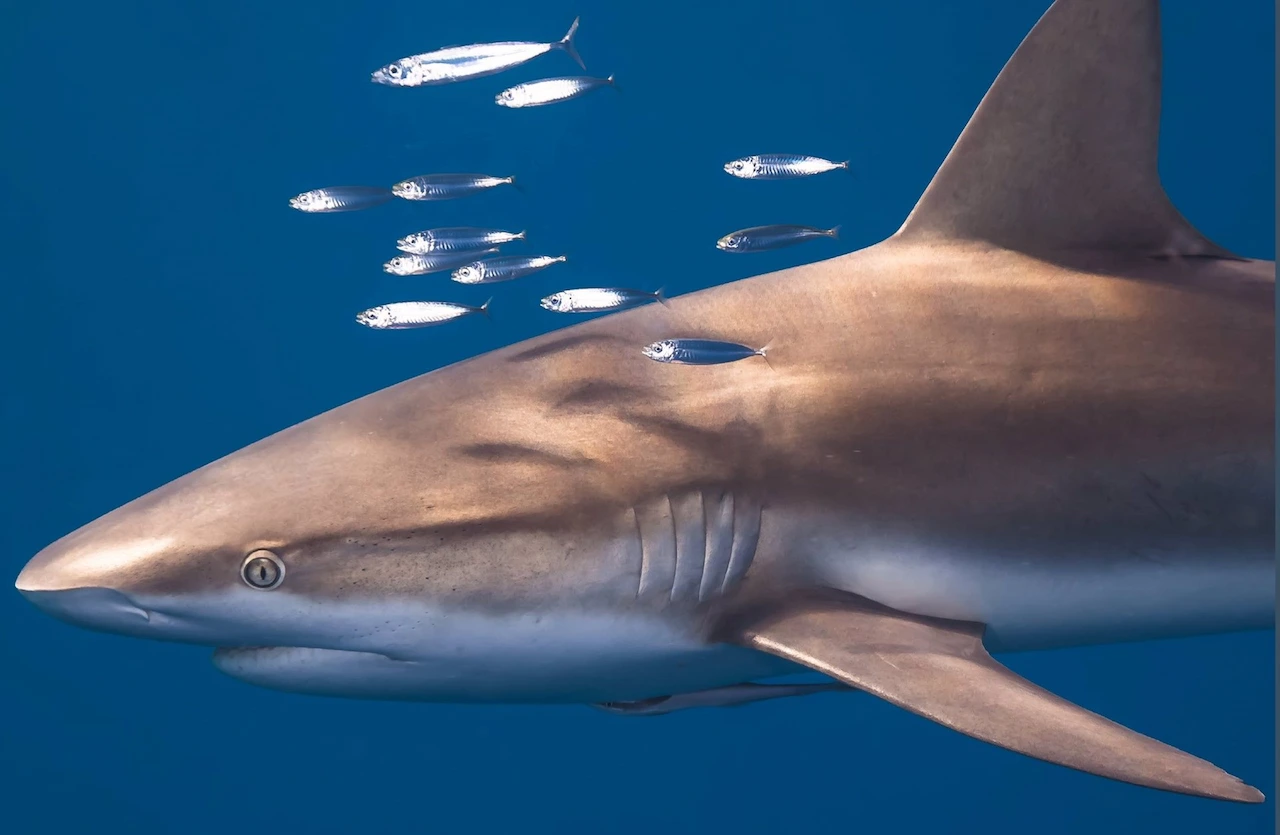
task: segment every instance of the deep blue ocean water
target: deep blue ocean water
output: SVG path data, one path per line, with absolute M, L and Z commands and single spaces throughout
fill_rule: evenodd
M 6 322 L 0 330 L 0 575 L 12 578 L 40 547 L 137 495 L 279 429 L 386 385 L 567 323 L 534 304 L 540 295 L 582 282 L 667 288 L 672 295 L 867 246 L 898 228 L 991 81 L 1046 5 L 1032 0 L 853 2 L 498 0 L 491 2 L 167 2 L 47 0 L 0 9 L 0 289 Z M 263 691 L 220 675 L 203 649 L 94 634 L 48 619 L 11 591 L 0 596 L 0 828 L 7 832 L 666 832 L 1272 833 L 1275 801 L 1251 808 L 1145 790 L 1039 763 L 968 739 L 868 697 L 840 694 L 647 719 L 609 716 L 583 707 L 484 707 L 347 701 Z M 1274 259 L 1274 3 L 1234 0 L 1228 4 L 1166 2 L 1163 178 L 1176 205 L 1212 239 L 1244 255 Z M 1003 660 L 1030 679 L 1093 710 L 1217 763 L 1274 796 L 1274 633 L 1265 632 L 1021 654 Z M 354 324 L 355 311 L 383 301 L 421 296 L 479 303 L 490 293 L 435 277 L 395 278 L 379 270 L 400 234 L 455 223 L 530 230 L 523 252 L 568 253 L 571 261 L 496 293 L 493 316 L 420 332 L 376 333 Z M 397 90 L 369 84 L 368 72 L 389 60 L 449 43 L 559 37 L 580 13 L 579 48 L 592 73 L 616 73 L 622 91 L 526 112 L 495 108 L 491 96 L 510 83 L 576 70 L 558 53 L 504 75 L 449 87 Z M 287 197 L 324 184 L 375 183 L 446 170 L 516 174 L 525 186 L 436 206 L 397 203 L 358 214 L 309 216 L 288 209 Z M 742 183 L 719 171 L 728 158 L 778 148 L 853 160 L 856 177 L 833 174 L 793 183 Z M 842 225 L 842 238 L 756 256 L 726 256 L 711 245 L 732 228 L 774 222 Z

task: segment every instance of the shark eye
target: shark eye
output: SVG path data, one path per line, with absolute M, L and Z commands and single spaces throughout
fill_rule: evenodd
M 241 576 L 248 585 L 258 590 L 268 590 L 276 588 L 282 582 L 285 572 L 285 567 L 282 561 L 272 552 L 265 550 L 256 550 L 248 555 L 242 564 Z

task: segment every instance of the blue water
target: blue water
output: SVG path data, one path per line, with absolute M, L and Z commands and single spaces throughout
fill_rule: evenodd
M 43 0 L 0 9 L 0 289 L 6 324 L 0 330 L 0 576 L 11 577 L 43 545 L 135 496 L 274 431 L 386 385 L 566 323 L 534 301 L 574 283 L 665 287 L 673 295 L 872 244 L 897 229 L 990 82 L 1046 4 L 1027 0 L 856 2 L 509 0 L 471 3 Z M 0 595 L 0 828 L 7 832 L 641 832 L 1273 833 L 1275 804 L 1245 807 L 1134 788 L 1029 760 L 954 734 L 869 697 L 839 694 L 648 719 L 608 716 L 583 707 L 483 707 L 372 703 L 287 695 L 253 688 L 216 673 L 205 650 L 90 633 L 55 622 L 8 592 Z M 1234 0 L 1229 4 L 1167 3 L 1163 175 L 1174 201 L 1211 239 L 1248 256 L 1274 258 L 1274 3 Z M 1222 765 L 1274 797 L 1274 635 L 1266 632 L 1017 655 L 1005 660 L 1028 678 L 1100 713 Z M 569 255 L 569 262 L 496 292 L 492 324 L 479 317 L 431 331 L 380 333 L 358 327 L 352 316 L 371 304 L 419 296 L 478 303 L 490 294 L 436 277 L 396 278 L 380 272 L 399 235 L 430 226 L 467 224 L 530 230 L 519 252 Z M 388 60 L 449 43 L 557 38 L 580 13 L 579 49 L 593 73 L 616 73 L 621 90 L 542 110 L 504 111 L 491 98 L 509 83 L 575 71 L 569 58 L 555 53 L 508 74 L 452 87 L 402 91 L 369 84 L 368 73 Z M 455 170 L 517 175 L 527 191 L 503 190 L 444 205 L 393 204 L 358 214 L 309 216 L 287 209 L 287 197 L 324 184 L 389 183 L 414 174 Z M 834 173 L 794 183 L 747 183 L 725 176 L 719 165 L 744 153 L 793 149 L 853 161 L 856 177 Z M 728 230 L 764 223 L 842 224 L 842 238 L 762 255 L 723 255 L 712 244 Z

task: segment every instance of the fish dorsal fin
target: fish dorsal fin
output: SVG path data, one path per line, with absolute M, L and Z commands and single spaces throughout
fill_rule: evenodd
M 1161 82 L 1159 0 L 1056 0 L 1010 58 L 895 238 L 909 240 L 974 240 L 1036 255 L 1079 249 L 1123 250 L 1157 256 L 1233 256 L 1203 237 L 1172 205 L 1161 184 L 1157 167 Z

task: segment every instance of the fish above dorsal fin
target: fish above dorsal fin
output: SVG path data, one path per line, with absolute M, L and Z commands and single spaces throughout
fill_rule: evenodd
M 1154 256 L 1235 257 L 1203 236 L 1173 207 L 1160 182 L 1158 163 L 1161 81 L 1160 9 L 1158 0 L 1056 0 L 1007 62 L 895 238 L 908 241 L 972 240 L 1037 255 L 1080 249 L 1123 251 Z
M 1115 723 L 1038 687 L 992 659 L 982 644 L 983 625 L 907 614 L 848 593 L 818 590 L 744 615 L 722 625 L 716 639 L 763 651 L 806 666 L 964 734 L 1036 758 L 1109 778 L 1173 792 L 1247 803 L 1262 802 L 1262 793 L 1208 762 Z

